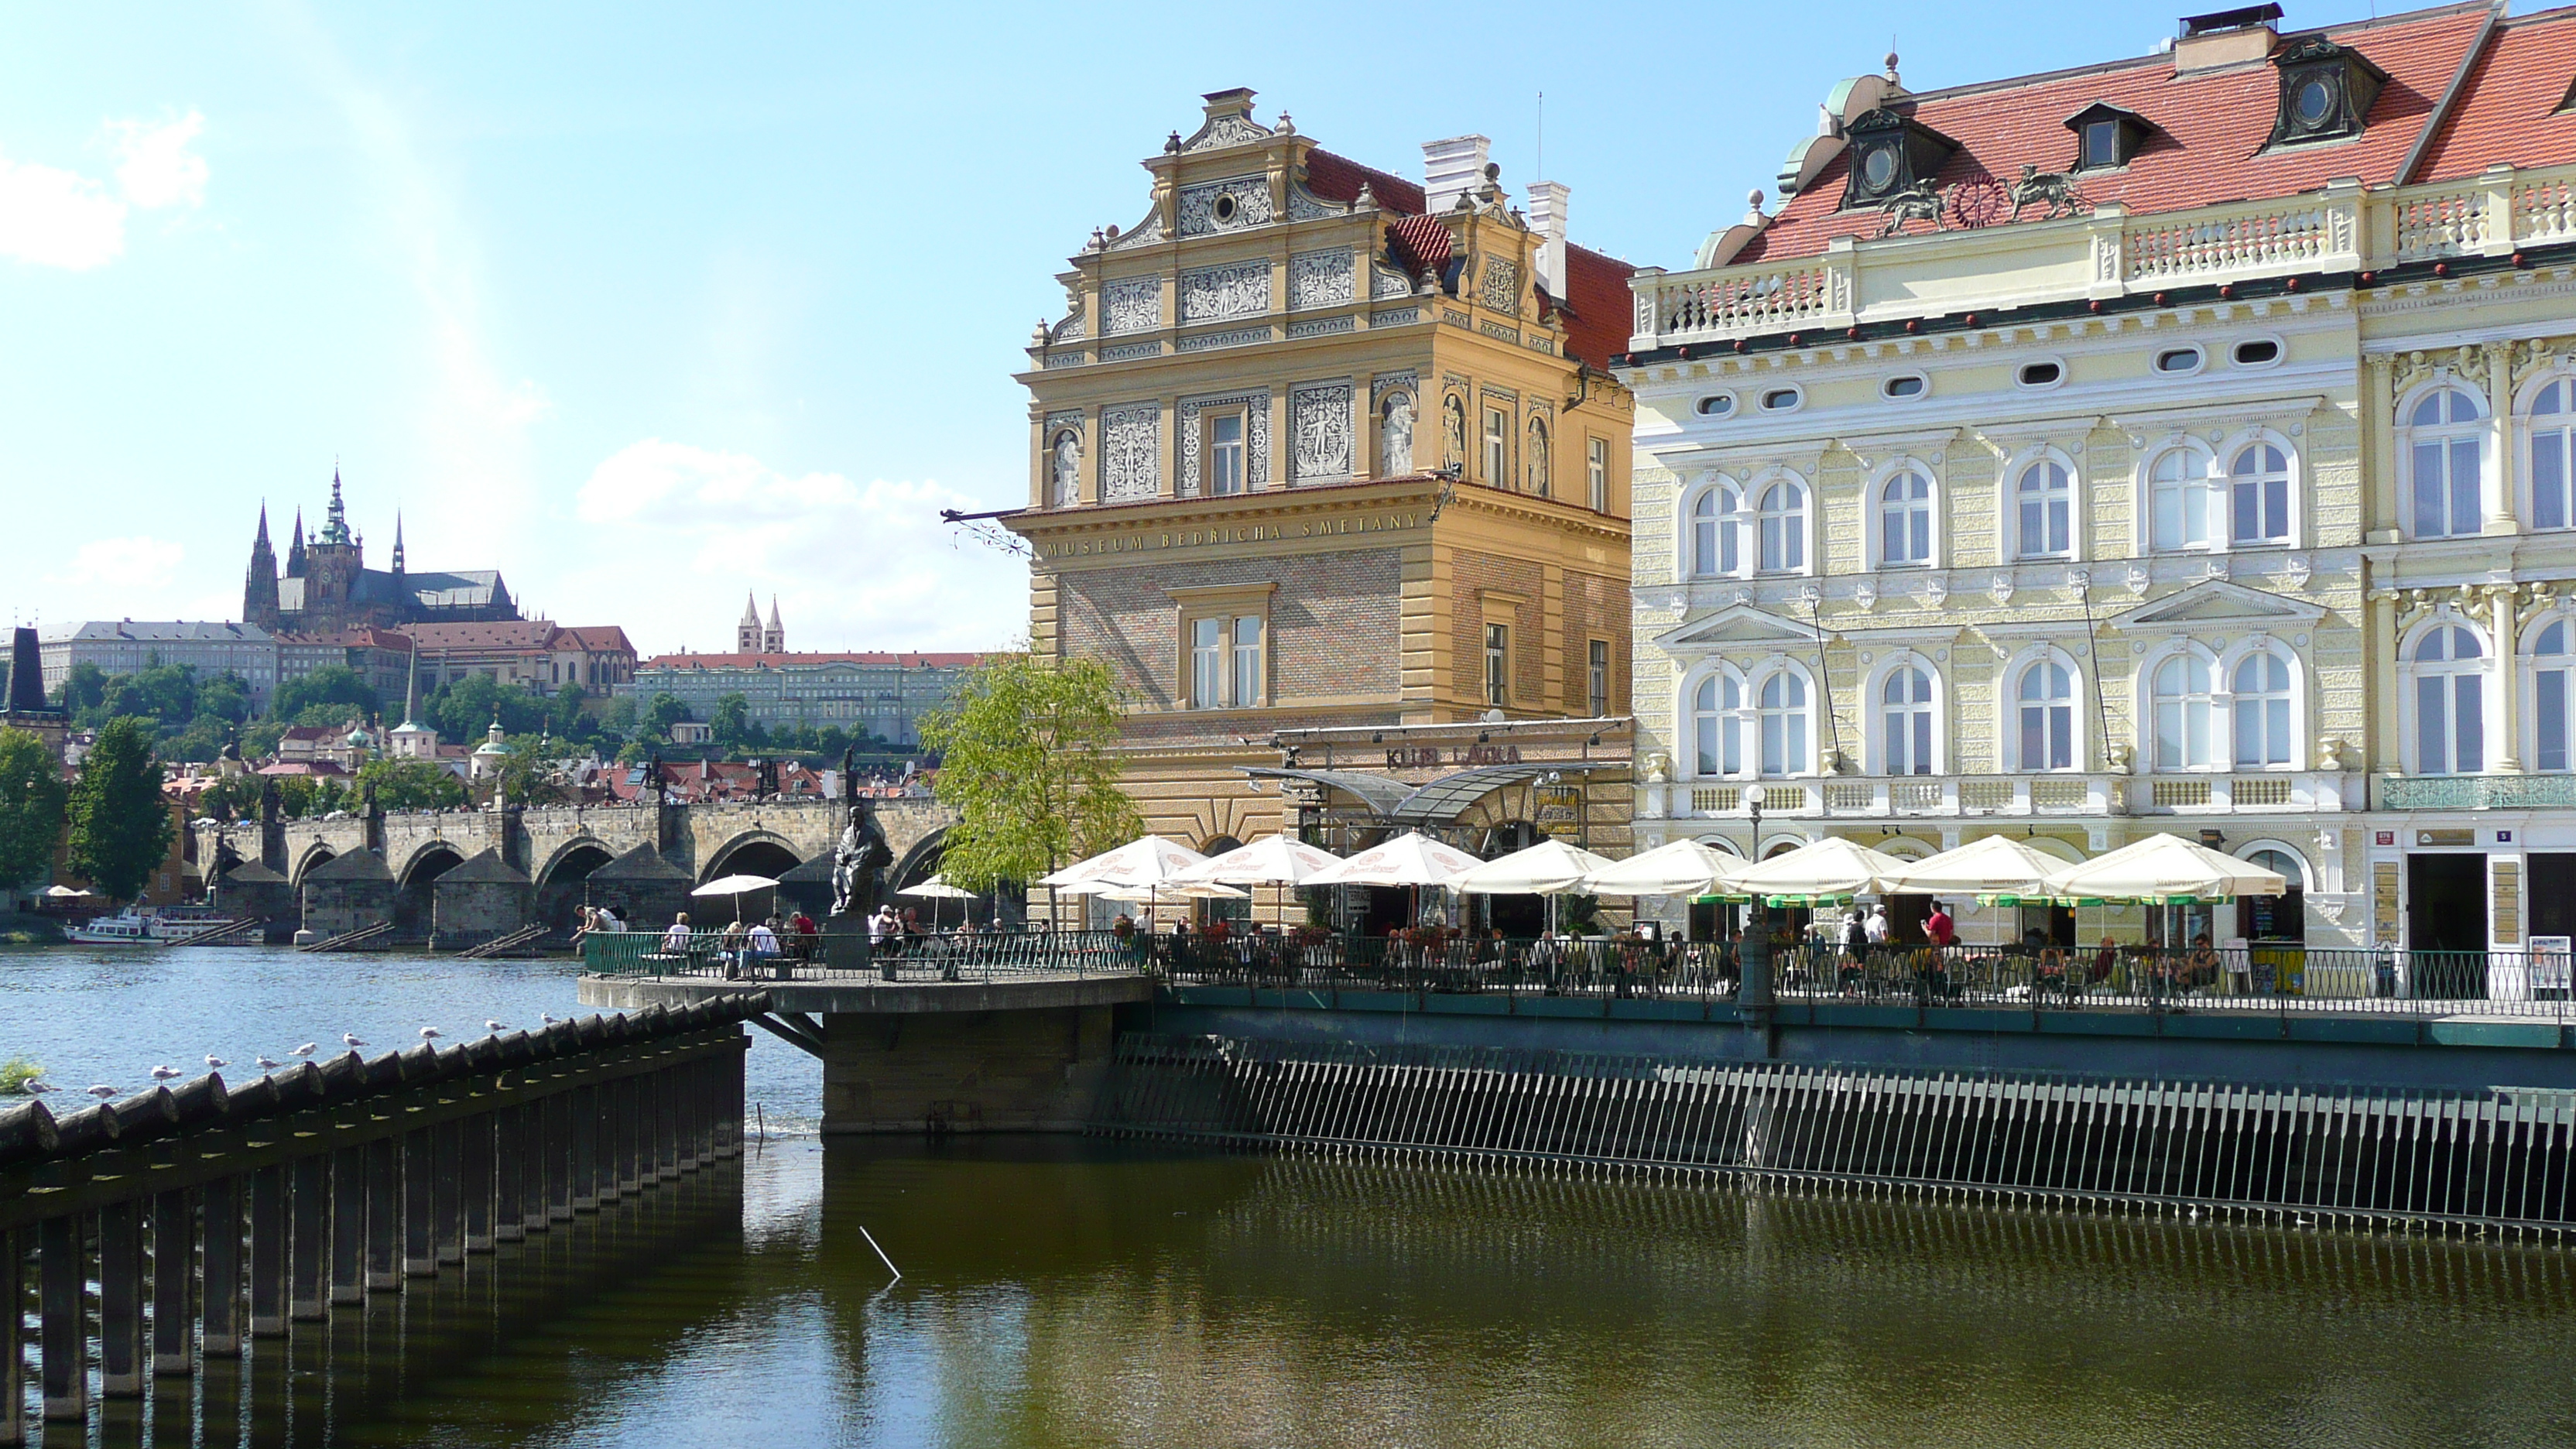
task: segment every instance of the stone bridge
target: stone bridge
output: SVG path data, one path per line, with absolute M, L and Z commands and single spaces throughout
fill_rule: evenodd
M 567 926 L 592 892 L 593 873 L 617 863 L 610 875 L 631 885 L 622 903 L 661 912 L 689 886 L 736 873 L 790 878 L 791 897 L 828 899 L 828 869 L 846 807 L 837 800 L 656 806 L 550 806 L 498 811 L 420 811 L 340 818 L 200 826 L 198 860 L 212 862 L 224 836 L 238 855 L 265 868 L 251 873 L 270 898 L 261 902 L 255 890 L 237 904 L 271 918 L 315 913 L 313 884 L 374 878 L 377 867 L 353 860 L 315 880 L 315 873 L 355 851 L 372 850 L 391 879 L 390 917 L 405 940 L 435 935 L 440 946 L 463 944 L 506 923 L 497 919 L 468 930 L 438 919 L 438 880 L 488 850 L 496 859 L 477 863 L 476 881 L 496 887 L 506 906 L 513 886 L 525 895 L 517 921 Z M 896 863 L 885 873 L 888 891 L 917 883 L 938 871 L 941 840 L 955 813 L 932 798 L 898 798 L 872 802 Z M 658 883 L 647 899 L 634 896 L 631 883 L 645 878 Z M 359 916 L 374 908 L 371 891 L 360 891 Z M 345 922 L 304 922 L 319 931 Z

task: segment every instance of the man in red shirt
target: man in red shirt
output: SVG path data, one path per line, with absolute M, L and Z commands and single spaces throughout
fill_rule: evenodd
M 1927 937 L 1936 947 L 1947 948 L 1955 944 L 1956 938 L 1954 922 L 1941 903 L 1936 900 L 1930 904 L 1930 912 L 1924 923 L 1924 930 Z

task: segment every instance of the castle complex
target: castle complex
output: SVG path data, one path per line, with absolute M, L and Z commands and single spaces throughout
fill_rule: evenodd
M 394 628 L 423 622 L 460 623 L 515 621 L 522 617 L 498 570 L 446 572 L 408 570 L 399 518 L 388 571 L 365 568 L 363 538 L 349 527 L 336 469 L 325 524 L 308 543 L 298 511 L 282 573 L 272 547 L 263 506 L 247 570 L 242 621 L 273 632 L 324 634 L 355 628 Z

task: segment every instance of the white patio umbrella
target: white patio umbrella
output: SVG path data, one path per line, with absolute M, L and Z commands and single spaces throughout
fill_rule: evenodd
M 1906 894 L 1972 895 L 2006 904 L 2018 903 L 2021 898 L 2040 899 L 2050 895 L 2046 880 L 2052 875 L 2067 868 L 2067 863 L 2021 840 L 1993 834 L 1922 860 L 1903 864 L 1890 888 Z
M 1183 872 L 1208 860 L 1203 854 L 1159 835 L 1147 835 L 1104 853 L 1082 860 L 1042 878 L 1038 884 L 1061 888 L 1087 882 L 1142 886 L 1177 880 Z
M 947 883 L 937 874 L 925 880 L 895 892 L 901 896 L 934 900 L 934 928 L 939 924 L 941 907 L 936 903 L 951 899 L 971 900 L 976 898 L 976 893 Z
M 1183 872 L 1181 879 L 1239 886 L 1266 885 L 1293 887 L 1306 885 L 1312 877 L 1342 863 L 1340 857 L 1282 834 L 1275 834 L 1223 853 Z
M 1172 884 L 1137 886 L 1095 883 L 1086 893 L 1103 899 L 1126 902 L 1151 902 L 1164 898 L 1180 900 L 1219 899 L 1237 900 L 1249 898 L 1249 892 L 1222 884 L 1207 882 L 1181 882 Z
M 1683 838 L 1615 863 L 1594 872 L 1587 882 L 1589 890 L 1601 894 L 1627 896 L 1677 895 L 1696 896 L 1720 891 L 1724 878 L 1748 864 L 1740 856 L 1704 841 Z
M 692 897 L 729 897 L 733 899 L 736 918 L 740 918 L 742 896 L 773 888 L 779 883 L 775 879 L 745 874 L 739 874 L 716 879 L 695 888 L 690 892 Z
M 2247 896 L 2281 895 L 2289 886 L 2283 875 L 2170 834 L 2158 834 L 2077 865 L 2061 868 L 2044 882 L 2049 895 L 2076 901 L 2134 901 L 2150 904 L 2193 904 Z
M 1905 863 L 1891 856 L 1839 837 L 1827 837 L 1764 861 L 1737 869 L 1719 883 L 1722 894 L 1763 897 L 1772 904 L 1843 903 L 1855 895 L 1885 893 L 1900 875 Z
M 1555 930 L 1558 896 L 1585 892 L 1589 875 L 1612 864 L 1607 858 L 1551 838 L 1527 848 L 1478 865 L 1449 879 L 1448 887 L 1467 893 L 1496 894 L 1536 894 L 1545 898 L 1548 931 Z
M 1444 885 L 1450 878 L 1479 864 L 1475 857 L 1417 832 L 1411 832 L 1360 852 L 1307 880 L 1308 885 L 1361 885 L 1412 888 L 1412 917 L 1419 920 L 1420 887 Z

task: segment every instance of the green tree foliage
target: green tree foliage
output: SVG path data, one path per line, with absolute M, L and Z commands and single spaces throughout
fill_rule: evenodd
M 71 665 L 56 701 L 57 706 L 74 715 L 97 707 L 104 699 L 107 677 L 95 663 L 84 661 Z
M 503 685 L 485 674 L 470 674 L 441 685 L 423 706 L 431 722 L 447 742 L 463 743 L 482 740 L 497 714 L 506 734 L 537 734 L 547 726 L 548 701 L 517 683 Z
M 453 808 L 466 803 L 467 793 L 462 781 L 431 759 L 379 758 L 362 765 L 357 777 L 361 790 L 372 784 L 378 806 L 386 811 Z
M 717 702 L 712 721 L 714 741 L 721 750 L 732 751 L 752 742 L 748 700 L 742 692 L 724 694 Z
M 685 702 L 667 691 L 654 694 L 644 710 L 642 724 L 644 730 L 643 739 L 648 743 L 668 743 L 673 725 L 691 718 Z
M 0 886 L 17 885 L 37 878 L 50 864 L 65 824 L 67 790 L 57 763 L 34 733 L 0 726 Z
M 582 686 L 577 683 L 565 683 L 553 696 L 548 709 L 548 731 L 559 740 L 594 737 L 597 731 L 583 709 L 588 697 Z
M 1095 660 L 1055 661 L 1021 653 L 996 654 L 964 680 L 950 706 L 923 719 L 923 742 L 943 755 L 937 793 L 962 816 L 946 837 L 943 878 L 968 889 L 983 890 L 1004 882 L 1028 882 L 1076 859 L 1114 847 L 1144 832 L 1141 814 L 1118 784 L 1121 765 L 1113 752 L 1122 719 L 1117 683 L 1105 665 Z
M 222 810 L 228 809 L 233 819 L 254 820 L 258 817 L 262 777 L 245 772 L 220 779 L 205 789 L 198 798 L 198 810 L 201 815 L 218 816 Z
M 335 777 L 289 776 L 281 778 L 279 791 L 281 813 L 288 818 L 316 818 L 350 807 L 354 802 L 354 794 L 347 782 Z
M 233 725 L 240 725 L 251 716 L 249 685 L 236 674 L 227 672 L 198 684 L 194 711 L 199 719 L 212 717 Z
M 186 727 L 197 715 L 197 684 L 192 666 L 161 665 L 156 661 L 140 671 L 108 678 L 101 702 L 78 722 L 90 729 L 118 717 L 141 717 L 151 722 L 157 733 L 173 733 Z
M 377 693 L 353 670 L 341 665 L 330 665 L 280 684 L 272 698 L 271 717 L 283 721 L 295 721 L 313 707 L 327 705 L 341 708 L 331 716 L 332 722 L 344 721 L 352 714 L 371 716 L 381 711 Z
M 126 899 L 137 895 L 169 851 L 175 825 L 164 802 L 162 772 L 154 755 L 148 721 L 125 716 L 106 723 L 84 759 L 79 778 L 68 793 L 69 868 L 111 899 Z

